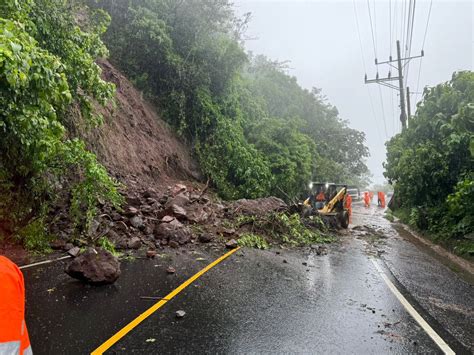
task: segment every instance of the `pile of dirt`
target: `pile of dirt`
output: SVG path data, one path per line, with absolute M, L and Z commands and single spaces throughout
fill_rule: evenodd
M 197 165 L 193 158 L 190 150 L 176 135 L 168 125 L 158 115 L 155 108 L 143 98 L 142 94 L 109 62 L 102 59 L 99 63 L 103 71 L 102 75 L 104 79 L 115 84 L 116 88 L 116 94 L 115 103 L 99 110 L 102 114 L 105 121 L 103 125 L 96 129 L 76 133 L 82 136 L 88 144 L 88 148 L 95 152 L 100 162 L 121 182 L 142 186 L 153 185 L 163 185 L 181 180 L 200 180 L 201 176 Z

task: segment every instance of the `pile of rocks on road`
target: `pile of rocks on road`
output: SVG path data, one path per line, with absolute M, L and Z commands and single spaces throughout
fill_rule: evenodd
M 244 199 L 231 202 L 224 202 L 206 193 L 206 189 L 199 190 L 182 184 L 175 184 L 162 193 L 152 188 L 131 192 L 126 195 L 126 203 L 122 211 L 104 206 L 99 217 L 94 222 L 88 233 L 88 239 L 96 242 L 105 236 L 118 250 L 146 248 L 148 257 L 156 256 L 156 250 L 167 247 L 178 248 L 189 243 L 220 243 L 228 248 L 236 248 L 240 231 L 231 223 L 237 216 L 244 215 L 263 216 L 268 213 L 286 211 L 287 205 L 280 199 L 273 197 L 251 200 Z M 113 283 L 120 274 L 117 259 L 111 254 L 102 249 L 88 248 L 85 252 L 78 255 L 66 268 L 66 272 L 71 276 L 92 284 Z M 52 242 L 55 249 L 71 250 L 71 244 L 62 239 Z
M 228 240 L 239 236 L 239 232 L 228 223 L 237 215 L 263 215 L 274 212 L 286 211 L 287 207 L 284 201 L 275 197 L 271 197 L 252 200 L 243 199 L 232 202 L 224 202 L 206 193 L 206 189 L 199 190 L 182 184 L 175 184 L 162 193 L 152 188 L 140 191 L 131 192 L 126 197 L 126 204 L 122 211 L 118 211 L 106 206 L 89 234 L 98 236 L 102 235 L 107 237 L 118 249 L 139 249 L 143 246 L 153 249 L 165 247 L 178 248 L 183 245 L 197 242 L 204 243 L 215 242 L 218 236 L 220 242 L 224 243 Z

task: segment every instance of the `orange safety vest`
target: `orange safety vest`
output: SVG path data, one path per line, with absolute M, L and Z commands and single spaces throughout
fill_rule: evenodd
M 323 192 L 321 190 L 321 193 L 320 191 L 316 197 L 316 201 L 321 202 L 321 201 L 325 201 L 325 196 Z
M 381 203 L 381 207 L 384 208 L 385 208 L 385 196 L 384 192 L 379 192 L 379 199 Z
M 348 211 L 350 216 L 352 213 L 352 197 L 348 194 L 346 196 L 345 203 L 345 207 Z
M 368 192 L 364 192 L 364 201 L 367 208 L 370 204 L 370 199 L 369 194 Z
M 6 257 L 0 256 L 0 354 L 8 354 L 31 355 L 32 351 L 26 326 L 25 319 L 25 292 L 23 275 L 18 267 Z

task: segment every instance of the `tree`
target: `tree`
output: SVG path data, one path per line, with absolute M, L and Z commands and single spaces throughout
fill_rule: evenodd
M 473 231 L 473 210 L 471 204 L 462 202 L 460 198 L 468 198 L 472 192 L 470 186 L 472 180 L 473 162 L 474 118 L 474 72 L 455 72 L 451 81 L 426 89 L 422 101 L 418 105 L 418 109 L 407 130 L 391 139 L 387 144 L 387 161 L 384 165 L 386 170 L 384 174 L 393 185 L 401 208 L 412 210 L 412 223 L 422 229 L 427 229 L 435 233 L 443 233 L 448 236 L 459 236 Z M 463 216 L 470 216 L 467 220 Z

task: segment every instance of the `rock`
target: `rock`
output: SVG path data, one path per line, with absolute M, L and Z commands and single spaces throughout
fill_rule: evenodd
M 200 199 L 200 195 L 195 193 L 191 193 L 193 194 L 190 194 L 190 200 L 192 201 L 196 201 Z
M 181 184 L 176 184 L 172 187 L 171 192 L 172 196 L 175 196 L 183 192 L 187 191 L 187 187 L 185 185 Z
M 146 236 L 151 235 L 153 234 L 153 230 L 152 227 L 148 226 L 146 226 L 143 231 Z
M 287 263 L 289 262 L 285 259 L 283 259 L 283 263 Z
M 206 222 L 210 215 L 203 210 L 199 208 L 200 209 L 194 209 L 190 212 L 188 212 L 187 218 L 189 222 L 198 224 Z
M 57 239 L 50 242 L 50 247 L 54 250 L 61 250 L 65 249 L 66 243 L 65 241 L 60 239 Z
M 129 249 L 138 249 L 140 248 L 142 243 L 139 237 L 132 237 L 128 242 L 127 244 Z
M 173 274 L 177 271 L 176 270 L 174 267 L 170 266 L 169 265 L 166 271 L 168 274 Z
M 186 314 L 186 312 L 182 310 L 178 310 L 177 312 L 176 310 L 176 317 L 179 318 L 183 318 Z
M 72 249 L 73 247 L 74 249 L 74 245 L 71 243 L 66 243 L 66 244 L 63 249 L 63 250 L 68 251 Z
M 68 250 L 68 254 L 72 256 L 72 257 L 76 257 L 79 253 L 80 252 L 80 248 L 76 246 L 77 247 L 74 247 Z
M 225 244 L 226 248 L 230 249 L 234 249 L 238 247 L 238 244 L 236 240 L 234 239 L 232 239 L 228 241 Z
M 210 202 L 210 199 L 206 196 L 202 196 L 201 198 L 200 196 L 199 203 L 204 204 L 206 204 Z
M 309 264 L 306 262 L 302 262 L 302 265 L 307 266 Z
M 128 244 L 128 240 L 126 238 L 122 238 L 118 240 L 115 243 L 116 248 L 119 249 L 123 250 L 129 248 Z
M 157 205 L 159 204 L 157 200 L 154 198 L 149 197 L 147 198 L 146 199 L 146 203 L 149 205 Z
M 121 274 L 119 259 L 106 250 L 89 248 L 83 253 L 71 261 L 66 267 L 65 271 L 69 276 L 94 285 L 110 284 L 115 282 Z
M 147 250 L 146 255 L 149 258 L 154 258 L 157 254 L 156 250 Z
M 175 219 L 168 223 L 162 223 L 158 224 L 155 228 L 154 233 L 157 238 L 161 240 L 168 240 L 171 247 L 171 241 L 175 242 L 182 245 L 188 243 L 191 239 L 192 234 L 189 228 L 184 226 L 182 223 Z
M 166 210 L 163 212 L 168 215 L 172 215 L 181 220 L 186 220 L 187 218 L 187 214 L 186 210 L 182 207 L 175 204 L 173 204 L 164 209 Z
M 222 233 L 227 235 L 231 235 L 235 234 L 236 230 L 233 228 L 223 228 L 221 231 Z
M 139 211 L 138 210 L 137 208 L 130 206 L 125 210 L 125 213 L 126 215 L 131 217 L 137 215 Z
M 133 196 L 127 196 L 126 199 L 127 204 L 133 206 L 140 206 L 141 204 L 141 199 L 139 197 Z
M 166 223 L 168 223 L 176 219 L 175 218 L 175 217 L 167 215 L 165 216 L 161 219 L 161 222 Z
M 179 248 L 179 244 L 178 242 L 174 240 L 170 240 L 169 242 L 169 246 L 172 248 L 176 248 L 175 249 Z
M 148 205 L 143 205 L 141 206 L 140 207 L 140 211 L 144 214 L 152 214 L 154 212 L 154 208 L 152 206 Z
M 145 228 L 145 224 L 143 220 L 140 216 L 135 216 L 131 218 L 130 221 L 129 221 L 132 226 L 138 229 L 142 230 Z
M 147 190 L 143 192 L 142 196 L 145 198 L 148 198 L 155 197 L 157 194 L 156 190 L 152 188 L 148 188 Z
M 162 205 L 166 204 L 166 201 L 167 203 L 169 197 L 166 195 L 162 196 L 158 199 L 158 202 Z
M 112 220 L 115 221 L 119 221 L 123 219 L 123 218 L 119 213 L 115 212 L 114 211 L 111 215 Z
M 95 236 L 97 234 L 100 224 L 97 220 L 93 219 L 87 231 L 87 235 L 90 236 Z
M 198 240 L 199 242 L 204 243 L 208 243 L 212 241 L 213 237 L 211 234 L 201 234 L 200 236 L 199 234 Z

